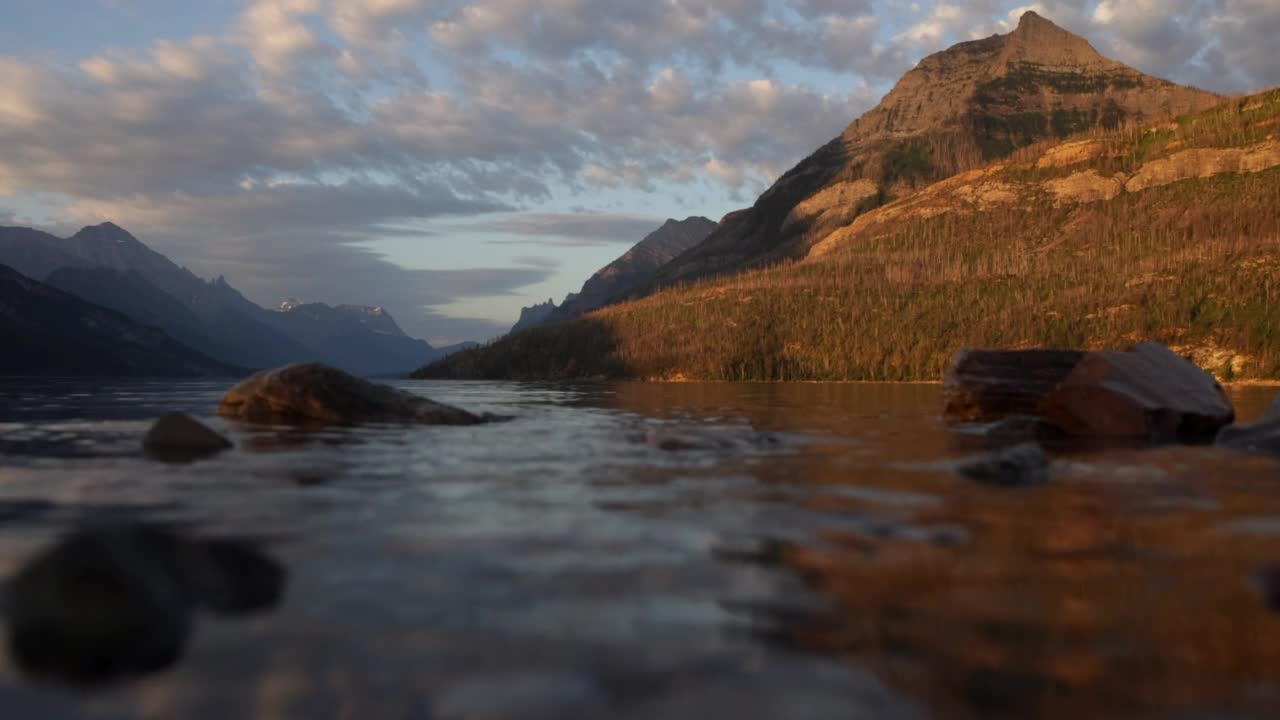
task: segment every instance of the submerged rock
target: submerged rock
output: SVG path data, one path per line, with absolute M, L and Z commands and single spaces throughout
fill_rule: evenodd
M 283 592 L 285 569 L 244 541 L 191 541 L 159 526 L 136 525 L 80 531 L 29 561 L 9 582 L 5 605 L 10 653 L 23 672 L 76 685 L 94 685 L 169 668 L 180 658 L 192 628 L 194 611 L 199 605 L 221 613 L 239 613 L 275 606 Z
M 1043 449 L 1035 443 L 1025 443 L 1003 449 L 984 456 L 961 463 L 956 469 L 958 473 L 980 483 L 1004 487 L 1018 487 L 1042 484 L 1050 480 L 1049 463 Z
M 1036 415 L 1042 400 L 1068 376 L 1086 353 L 1075 350 L 1014 350 L 960 349 L 951 359 L 944 374 L 944 417 L 951 422 L 993 421 L 1012 416 Z
M 1280 395 L 1277 395 L 1261 419 L 1262 422 L 1271 421 L 1280 421 Z
M 278 424 L 316 424 L 345 425 L 365 422 L 396 421 L 449 425 L 478 424 L 487 420 L 469 412 L 380 384 L 373 383 L 320 363 L 297 364 L 261 372 L 240 383 L 227 392 L 216 411 L 220 415 L 250 422 Z
M 1280 566 L 1275 566 L 1266 569 L 1258 575 L 1257 582 L 1265 604 L 1271 610 L 1280 612 Z
M 1188 360 L 1157 343 L 1144 342 L 1125 352 L 1090 352 L 1042 403 L 1041 412 L 1047 419 L 1073 435 L 1144 438 L 1154 442 L 1183 441 L 1191 442 L 1212 440 L 1222 428 L 1234 420 L 1234 409 L 1220 383 Z
M 1233 425 L 1222 429 L 1216 439 L 1216 445 L 1225 448 L 1271 455 L 1280 458 L 1280 396 L 1278 396 L 1260 420 L 1252 425 Z
M 159 418 L 152 426 L 144 437 L 143 446 L 147 454 L 162 460 L 174 462 L 185 462 L 213 455 L 233 447 L 230 441 L 210 428 L 184 413 L 170 413 Z
M 997 449 L 1030 442 L 1054 442 L 1063 440 L 1067 435 L 1061 428 L 1042 418 L 1031 416 L 1012 416 L 981 427 L 980 434 L 988 447 Z

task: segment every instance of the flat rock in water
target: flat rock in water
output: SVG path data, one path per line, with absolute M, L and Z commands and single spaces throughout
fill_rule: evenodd
M 951 359 L 944 374 L 944 416 L 950 422 L 992 421 L 1012 416 L 1036 415 L 1042 400 L 1066 378 L 1085 355 L 1082 351 L 1045 349 L 1025 350 L 960 349 Z
M 232 388 L 223 398 L 217 410 L 219 415 L 250 422 L 277 424 L 309 424 L 346 425 L 364 422 L 410 422 L 447 425 L 467 425 L 483 423 L 486 419 L 460 409 L 384 385 L 373 383 L 320 363 L 307 363 L 260 372 Z
M 232 443 L 220 434 L 184 413 L 170 413 L 159 418 L 152 426 L 144 437 L 143 442 L 144 450 L 151 456 L 170 461 L 189 461 L 219 453 L 232 447 Z
M 1157 343 L 1145 341 L 1126 352 L 1090 352 L 1057 388 L 1046 397 L 1041 407 L 1042 415 L 1072 435 L 1143 438 L 1153 442 L 1182 441 L 1186 442 L 1209 441 L 1234 420 L 1235 411 L 1220 383 L 1191 362 Z
M 1042 484 L 1050 480 L 1049 463 L 1043 449 L 1035 443 L 1026 443 L 1011 447 L 962 463 L 955 469 L 962 475 L 980 483 L 1004 487 L 1018 487 Z

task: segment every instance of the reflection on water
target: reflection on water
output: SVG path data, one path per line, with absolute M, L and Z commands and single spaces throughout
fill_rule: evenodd
M 222 386 L 123 382 L 99 387 L 56 383 L 0 389 L 0 576 L 9 577 L 9 616 L 23 593 L 40 599 L 50 586 L 19 579 L 72 549 L 70 567 L 101 566 L 103 552 L 169 567 L 175 554 L 198 560 L 194 582 L 181 571 L 142 593 L 93 603 L 97 613 L 132 622 L 131 608 L 157 606 L 163 593 L 187 598 L 186 614 L 149 611 L 148 631 L 178 637 L 183 660 L 165 672 L 91 694 L 71 694 L 27 680 L 24 644 L 0 662 L 0 705 L 6 717 L 393 718 L 1273 717 L 1280 704 L 1280 615 L 1267 606 L 1280 591 L 1280 462 L 1201 448 L 1079 450 L 1053 453 L 1053 481 L 1035 488 L 995 489 L 961 479 L 946 462 L 981 450 L 979 445 L 942 427 L 938 388 L 925 385 L 728 385 L 405 383 L 404 388 L 512 421 L 481 427 L 435 428 L 383 426 L 307 433 L 230 424 L 209 416 Z M 138 445 L 149 419 L 169 410 L 188 411 L 235 439 L 237 449 L 185 467 L 148 461 Z M 246 609 L 274 599 L 271 568 L 289 567 L 289 590 L 275 611 L 224 622 L 209 614 L 188 638 L 182 633 L 195 608 Z M 99 653 L 90 665 L 135 673 L 162 665 L 172 642 Z M 1274 391 L 1234 390 L 1243 417 L 1257 416 Z M 84 541 L 83 528 L 105 522 L 153 528 Z M 206 545 L 214 537 L 269 537 L 270 557 L 249 544 Z M 183 530 L 148 540 L 156 526 Z M 8 636 L 22 638 L 21 623 L 9 620 Z

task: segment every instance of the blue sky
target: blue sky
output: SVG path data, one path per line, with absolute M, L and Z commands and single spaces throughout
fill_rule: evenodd
M 776 177 L 872 106 L 919 57 L 961 40 L 1008 31 L 1027 8 L 1087 37 L 1103 52 L 1151 73 L 1226 93 L 1280 85 L 1280 57 L 1271 50 L 1280 30 L 1280 2 L 1273 0 L 647 0 L 226 0 L 214 2 L 142 0 L 0 1 L 0 223 L 38 225 L 59 232 L 110 219 L 203 276 L 224 275 L 254 300 L 270 306 L 284 298 L 387 305 L 407 329 L 436 343 L 489 338 L 512 323 L 522 305 L 562 296 L 669 217 L 719 216 L 750 203 Z

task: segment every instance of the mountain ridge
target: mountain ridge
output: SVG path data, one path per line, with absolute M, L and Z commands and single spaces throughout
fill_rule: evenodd
M 356 306 L 310 314 L 310 324 L 300 315 L 284 318 L 251 302 L 222 277 L 206 281 L 153 249 L 113 222 L 85 227 L 66 239 L 26 227 L 0 227 L 0 262 L 11 263 L 18 272 L 157 327 L 200 352 L 237 367 L 258 368 L 312 360 L 324 361 L 360 374 L 391 374 L 407 372 L 439 355 L 426 341 L 408 338 L 388 314 Z
M 952 176 L 866 212 L 816 238 L 804 258 L 741 273 L 706 278 L 606 308 L 569 323 L 528 331 L 422 369 L 417 377 L 530 379 L 598 377 L 668 380 L 936 380 L 955 347 L 1067 347 L 1123 349 L 1140 340 L 1159 340 L 1224 380 L 1280 378 L 1280 317 L 1275 312 L 1274 280 L 1280 266 L 1280 95 L 1280 89 L 1223 102 L 1208 110 L 1111 130 L 1096 128 L 1060 142 L 1032 145 L 1007 158 Z
M 0 371 L 6 374 L 95 376 L 108 375 L 185 377 L 242 375 L 244 370 L 219 362 L 186 347 L 156 328 L 139 324 L 120 313 L 82 300 L 71 294 L 32 279 L 0 263 L 0 331 L 5 337 L 9 352 L 0 353 Z
M 729 214 L 704 242 L 676 257 L 631 297 L 638 297 L 665 286 L 802 257 L 817 239 L 896 197 L 965 170 L 976 168 L 1041 140 L 1205 109 L 1221 101 L 1220 96 L 1151 77 L 1100 55 L 1092 45 L 1033 12 L 1027 12 L 1013 32 L 955 45 L 927 57 L 902 77 L 876 107 L 851 122 L 842 133 L 781 176 L 751 207 Z

